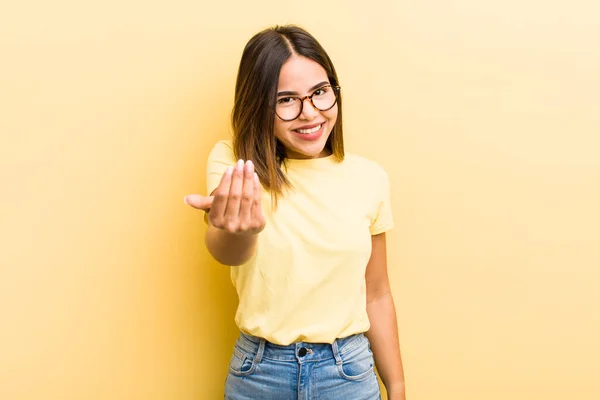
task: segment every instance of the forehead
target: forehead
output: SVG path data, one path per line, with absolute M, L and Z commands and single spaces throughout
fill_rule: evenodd
M 323 81 L 328 81 L 327 74 L 324 68 L 316 62 L 310 59 L 300 56 L 293 56 L 282 65 L 279 78 L 278 86 L 278 90 L 281 91 L 285 90 L 302 92 L 307 90 L 316 84 Z

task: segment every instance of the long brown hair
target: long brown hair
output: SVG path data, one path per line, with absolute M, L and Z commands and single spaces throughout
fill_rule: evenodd
M 259 32 L 250 39 L 243 52 L 236 81 L 234 107 L 232 113 L 233 141 L 234 152 L 237 159 L 252 160 L 263 187 L 271 193 L 272 200 L 276 202 L 283 189 L 291 187 L 290 183 L 281 168 L 286 158 L 286 148 L 276 137 L 274 133 L 275 105 L 280 71 L 283 64 L 294 55 L 303 56 L 316 62 L 323 67 L 332 86 L 338 86 L 339 82 L 333 63 L 323 48 L 315 38 L 302 28 L 292 25 L 272 27 Z M 327 148 L 338 162 L 344 159 L 342 120 L 342 106 L 341 95 L 338 91 L 338 117 L 326 144 Z

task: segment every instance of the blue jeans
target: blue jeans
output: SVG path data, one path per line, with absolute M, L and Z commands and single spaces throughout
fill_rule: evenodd
M 374 369 L 374 361 L 368 340 L 362 333 L 338 340 L 331 344 L 322 344 L 298 342 L 287 346 L 276 345 L 259 338 L 242 333 L 238 339 L 231 360 L 225 386 L 225 399 L 238 400 L 380 400 L 380 389 Z

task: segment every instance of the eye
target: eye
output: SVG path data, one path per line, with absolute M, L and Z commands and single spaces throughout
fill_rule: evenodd
M 285 105 L 290 104 L 294 102 L 295 98 L 291 97 L 285 97 L 277 100 L 277 104 Z
M 328 86 L 324 86 L 314 91 L 313 95 L 318 97 L 321 96 L 325 95 L 329 90 L 331 88 Z

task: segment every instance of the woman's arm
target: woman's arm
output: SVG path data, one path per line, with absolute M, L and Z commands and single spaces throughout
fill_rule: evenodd
M 251 235 L 242 235 L 230 233 L 225 230 L 217 228 L 209 223 L 206 233 L 205 242 L 207 248 L 216 261 L 224 265 L 231 266 L 238 266 L 243 264 L 251 258 L 255 251 L 257 240 L 257 234 Z
M 396 313 L 387 272 L 386 240 L 385 233 L 372 236 L 372 253 L 366 271 L 367 303 L 367 311 L 371 326 L 366 334 L 371 344 L 378 372 L 384 385 L 385 385 L 389 400 L 405 400 L 405 387 L 403 367 L 400 351 L 398 333 Z
M 211 196 L 188 195 L 185 200 L 190 206 L 208 212 L 207 217 L 208 227 L 205 238 L 207 248 L 213 257 L 220 263 L 231 266 L 242 265 L 251 258 L 255 251 L 258 235 L 265 227 L 265 218 L 262 213 L 260 183 L 254 171 L 254 164 L 250 161 L 245 163 L 240 160 L 234 168 L 229 167 L 223 175 L 220 183 Z

